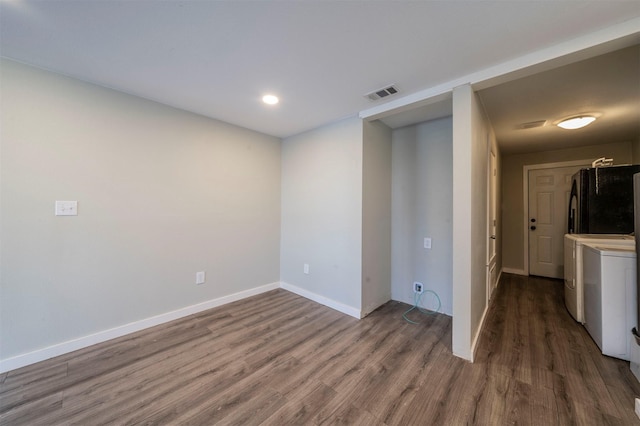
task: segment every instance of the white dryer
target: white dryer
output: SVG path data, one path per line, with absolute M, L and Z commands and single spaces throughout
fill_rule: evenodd
M 631 356 L 632 335 L 631 330 L 635 325 L 637 316 L 636 259 L 635 247 L 627 247 L 598 244 L 585 244 L 583 250 L 584 272 L 584 297 L 585 327 L 603 354 L 629 361 Z
M 635 240 L 633 236 L 621 234 L 566 234 L 564 240 L 564 276 L 565 304 L 569 312 L 575 320 L 581 323 L 585 323 L 584 306 L 583 263 L 582 248 L 584 244 L 593 243 L 597 243 L 609 245 L 617 245 L 628 247 L 635 248 Z

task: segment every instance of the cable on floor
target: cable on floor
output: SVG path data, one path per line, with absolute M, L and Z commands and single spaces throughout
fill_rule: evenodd
M 407 318 L 407 314 L 415 309 L 424 314 L 431 315 L 437 314 L 441 307 L 441 301 L 437 293 L 431 290 L 424 290 L 422 293 L 414 292 L 414 305 L 409 309 L 403 313 L 403 317 L 408 323 L 415 324 L 420 324 L 417 322 L 415 322 Z M 434 311 L 430 311 L 425 309 L 420 308 L 419 304 L 424 293 L 430 293 L 434 295 L 438 302 L 438 306 Z

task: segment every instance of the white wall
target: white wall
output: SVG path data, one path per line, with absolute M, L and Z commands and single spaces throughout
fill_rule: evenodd
M 283 140 L 282 145 L 282 195 L 280 267 L 281 279 L 285 288 L 312 298 L 354 316 L 360 316 L 362 291 L 361 287 L 362 267 L 363 134 L 362 120 L 351 118 Z M 306 262 L 310 268 L 310 274 L 304 274 L 303 266 Z
M 452 345 L 454 354 L 466 359 L 473 360 L 474 347 L 487 307 L 486 299 L 487 207 L 487 155 L 490 139 L 490 128 L 479 101 L 469 84 L 453 89 L 453 229 L 453 295 L 453 328 Z
M 392 156 L 391 143 L 392 137 L 391 130 L 381 122 L 363 122 L 363 193 L 362 210 L 363 214 L 362 225 L 362 314 L 366 315 L 391 299 L 391 196 Z
M 472 209 L 471 236 L 471 318 L 471 342 L 473 351 L 487 308 L 487 290 L 486 286 L 487 276 L 487 249 L 488 235 L 487 231 L 488 217 L 488 154 L 491 147 L 491 131 L 489 121 L 485 114 L 478 97 L 475 92 L 471 98 L 472 125 L 471 156 L 472 164 L 471 183 L 471 204 Z
M 278 139 L 124 94 L 7 61 L 2 61 L 1 212 L 0 359 L 4 359 L 185 307 L 279 281 L 280 201 L 280 143 Z M 54 217 L 54 200 L 79 200 L 78 217 Z M 328 252 L 352 250 L 359 252 L 359 245 L 344 241 L 345 247 L 329 247 Z M 194 282 L 196 270 L 207 272 L 207 283 L 197 286 Z M 329 161 L 324 172 L 337 178 Z M 329 216 L 333 215 L 330 202 L 322 210 Z M 360 173 L 360 161 L 354 160 L 354 173 Z M 355 189 L 343 193 L 344 198 L 360 191 Z M 351 214 L 360 218 L 359 208 Z M 336 265 L 327 261 L 327 269 Z
M 453 311 L 452 292 L 452 214 L 453 198 L 452 117 L 449 117 L 399 129 L 393 131 L 392 228 L 392 299 L 414 304 L 413 281 L 423 282 L 424 288 L 437 293 L 442 303 L 441 312 L 451 316 Z M 426 293 L 421 306 L 431 309 L 437 308 L 436 299 Z M 424 249 L 423 237 L 432 237 L 432 249 Z

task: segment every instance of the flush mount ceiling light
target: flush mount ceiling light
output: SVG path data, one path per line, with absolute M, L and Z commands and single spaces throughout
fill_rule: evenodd
M 565 119 L 556 124 L 557 126 L 565 129 L 578 129 L 586 126 L 596 120 L 596 117 L 592 115 L 579 115 L 581 116 L 576 116 Z
M 278 97 L 277 96 L 268 94 L 268 95 L 263 96 L 262 101 L 266 104 L 270 105 L 274 105 L 278 103 L 279 101 Z

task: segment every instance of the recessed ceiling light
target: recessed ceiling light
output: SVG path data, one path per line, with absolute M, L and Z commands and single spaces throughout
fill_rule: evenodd
M 269 105 L 274 105 L 278 103 L 279 101 L 278 97 L 273 95 L 264 95 L 262 99 L 263 102 Z
M 596 117 L 591 115 L 581 115 L 583 116 L 578 116 L 565 119 L 558 123 L 557 126 L 566 129 L 578 129 L 586 126 L 596 120 Z

